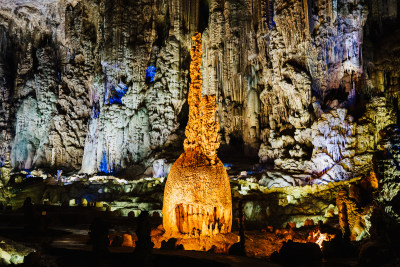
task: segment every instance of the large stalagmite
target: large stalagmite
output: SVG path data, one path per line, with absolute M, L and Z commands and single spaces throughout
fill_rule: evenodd
M 225 167 L 216 154 L 219 145 L 218 134 L 219 124 L 214 120 L 216 108 L 214 95 L 204 96 L 201 99 L 202 81 L 200 69 L 202 49 L 200 32 L 193 37 L 195 44 L 191 50 L 191 59 L 190 72 L 191 80 L 188 99 L 189 105 L 189 120 L 185 132 L 186 138 L 184 144 L 185 151 L 174 163 L 168 176 L 164 193 L 163 212 L 163 225 L 167 235 L 182 234 L 194 236 L 207 236 L 220 233 L 226 233 L 231 230 L 232 218 L 232 204 L 229 180 Z

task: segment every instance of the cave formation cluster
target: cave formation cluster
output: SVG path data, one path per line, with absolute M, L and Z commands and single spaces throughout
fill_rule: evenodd
M 367 174 L 371 171 L 373 156 L 381 139 L 379 132 L 389 125 L 397 123 L 398 111 L 399 73 L 398 39 L 399 3 L 395 0 L 385 2 L 374 0 L 291 1 L 275 0 L 197 0 L 193 1 L 129 0 L 96 1 L 92 0 L 67 0 L 9 1 L 1 0 L 0 12 L 0 165 L 7 169 L 49 168 L 92 174 L 100 172 L 113 173 L 129 169 L 142 174 L 156 160 L 173 162 L 177 157 L 165 158 L 168 150 L 174 149 L 182 143 L 186 121 L 190 109 L 186 100 L 189 91 L 191 38 L 196 31 L 202 32 L 202 94 L 215 96 L 221 150 L 259 158 L 261 163 L 271 164 L 274 168 L 261 181 L 266 187 L 328 183 Z
M 25 196 L 31 197 L 33 202 L 89 206 L 107 209 L 113 214 L 137 216 L 142 210 L 150 211 L 153 220 L 162 219 L 165 228 L 157 227 L 158 234 L 151 237 L 157 248 L 170 237 L 176 237 L 188 249 L 214 250 L 212 239 L 225 254 L 229 244 L 237 243 L 237 236 L 231 230 L 239 216 L 248 228 L 263 228 L 263 254 L 268 256 L 282 246 L 281 241 L 289 236 L 295 240 L 296 225 L 315 227 L 314 243 L 321 235 L 319 222 L 341 230 L 344 239 L 354 241 L 367 240 L 360 249 L 360 261 L 389 250 L 384 246 L 398 245 L 400 216 L 400 131 L 399 126 L 400 58 L 400 0 L 66 0 L 0 0 L 0 202 L 13 207 L 21 206 Z M 247 231 L 247 255 L 257 256 L 258 234 L 253 237 Z M 200 236 L 208 236 L 199 243 L 191 242 Z

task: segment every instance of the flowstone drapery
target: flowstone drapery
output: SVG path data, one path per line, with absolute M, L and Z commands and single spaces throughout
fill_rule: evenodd
M 193 236 L 208 236 L 220 233 L 230 232 L 232 223 L 232 204 L 229 180 L 225 167 L 218 157 L 216 151 L 219 146 L 218 133 L 219 126 L 215 119 L 216 108 L 214 95 L 205 96 L 201 97 L 202 81 L 200 69 L 202 49 L 201 42 L 201 34 L 197 33 L 192 39 L 196 45 L 191 48 L 191 59 L 190 72 L 191 80 L 188 99 L 189 105 L 189 120 L 186 128 L 184 146 L 185 151 L 174 163 L 168 176 L 164 193 L 163 212 L 163 225 L 167 235 L 182 234 Z

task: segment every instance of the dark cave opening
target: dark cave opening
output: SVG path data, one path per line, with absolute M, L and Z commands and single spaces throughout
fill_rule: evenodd
M 170 23 L 170 19 L 169 9 L 167 9 L 167 12 L 165 16 L 165 21 L 162 22 L 164 23 L 158 22 L 157 22 L 156 26 L 157 38 L 154 45 L 155 45 L 158 47 L 162 47 L 165 45 L 165 41 L 166 41 L 169 35 Z
M 207 0 L 200 0 L 199 7 L 199 15 L 198 26 L 198 30 L 201 34 L 207 28 L 209 19 L 210 12 L 209 8 L 209 4 Z
M 14 88 L 17 70 L 17 65 L 18 60 L 16 54 L 17 56 L 17 46 L 13 42 L 13 41 L 7 33 L 7 30 L 2 27 L 0 27 L 0 33 L 4 36 L 2 37 L 0 49 L 1 47 L 2 62 L 5 66 L 5 76 L 6 86 L 11 89 L 10 90 L 11 94 L 10 93 L 10 98 L 11 100 L 13 90 L 14 92 Z
M 220 158 L 234 158 L 239 157 L 237 158 L 242 158 L 244 154 L 244 147 L 245 145 L 242 137 L 240 132 L 236 131 L 230 134 L 229 135 L 229 145 L 228 143 L 224 144 L 221 144 L 218 154 Z
M 37 72 L 39 65 L 39 61 L 36 54 L 37 52 L 37 48 L 32 48 L 31 55 L 32 53 L 33 64 L 33 68 L 34 72 Z
M 188 122 L 189 106 L 188 101 L 185 101 L 182 107 L 180 112 L 177 117 L 177 120 L 179 124 L 179 128 L 181 129 L 185 129 Z

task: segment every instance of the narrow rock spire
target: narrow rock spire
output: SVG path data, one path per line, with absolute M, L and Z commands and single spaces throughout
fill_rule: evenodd
M 198 148 L 200 144 L 201 125 L 200 112 L 201 95 L 202 85 L 202 80 L 200 66 L 201 68 L 201 59 L 202 53 L 201 34 L 197 33 L 191 38 L 194 42 L 194 46 L 192 46 L 191 51 L 190 75 L 191 81 L 189 87 L 188 101 L 189 107 L 189 116 L 188 123 L 186 127 L 185 132 L 186 138 L 184 142 L 184 148 L 185 150 Z
M 219 129 L 219 124 L 215 119 L 215 115 L 217 107 L 215 103 L 216 95 L 206 95 L 201 98 L 202 85 L 201 66 L 202 46 L 200 33 L 196 33 L 192 38 L 194 45 L 191 49 L 191 56 L 190 73 L 191 81 L 189 87 L 188 104 L 189 102 L 189 120 L 185 132 L 186 138 L 184 144 L 185 152 L 190 152 L 187 150 L 198 150 L 198 152 L 202 152 L 210 161 L 213 166 L 217 157 L 217 150 L 220 146 L 218 133 Z

